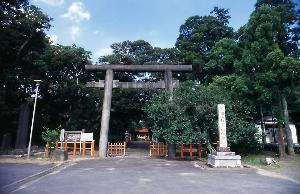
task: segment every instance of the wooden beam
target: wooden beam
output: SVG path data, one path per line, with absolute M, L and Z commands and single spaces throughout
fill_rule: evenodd
M 156 65 L 158 64 L 150 65 L 132 65 L 112 64 L 104 64 L 102 65 L 85 65 L 85 69 L 89 71 L 105 71 L 108 69 L 110 69 L 114 71 L 133 72 L 162 72 L 170 70 L 170 71 L 181 72 L 191 72 L 192 70 L 192 65 Z
M 113 80 L 113 88 L 118 88 L 125 89 L 129 88 L 138 89 L 155 89 L 166 88 L 166 85 L 164 81 L 152 82 L 119 82 L 119 80 Z M 88 82 L 86 83 L 86 87 L 93 87 L 100 88 L 104 88 L 105 84 L 105 82 L 104 80 L 100 80 L 97 82 Z M 172 88 L 178 88 L 179 86 L 179 80 L 173 80 L 172 83 Z

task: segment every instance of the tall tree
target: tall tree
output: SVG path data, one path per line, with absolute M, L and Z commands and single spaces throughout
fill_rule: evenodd
M 284 58 L 289 56 L 294 56 L 298 51 L 292 45 L 296 45 L 298 40 L 289 32 L 293 25 L 296 25 L 297 12 L 294 8 L 292 14 L 282 13 L 279 8 L 288 7 L 293 4 L 284 1 L 278 4 L 277 6 L 263 3 L 256 8 L 256 10 L 252 13 L 248 23 L 242 30 L 243 32 L 241 37 L 239 37 L 240 43 L 243 49 L 243 53 L 241 62 L 236 64 L 236 68 L 248 76 L 248 83 L 253 86 L 252 90 L 256 95 L 258 100 L 262 103 L 267 101 L 272 102 L 272 106 L 279 104 L 284 105 L 280 108 L 284 113 L 284 122 L 286 131 L 289 154 L 293 155 L 293 144 L 290 137 L 291 133 L 289 127 L 288 110 L 286 104 L 286 96 L 289 95 L 293 87 L 293 83 L 298 79 L 294 78 L 298 76 L 298 70 L 297 63 L 291 63 L 283 67 L 281 64 L 285 61 Z M 281 101 L 284 103 L 277 103 L 273 100 L 277 99 L 272 96 L 278 96 L 277 100 Z M 295 19 L 287 20 L 287 15 Z M 291 11 L 291 9 L 287 9 L 284 11 Z M 278 114 L 279 117 L 282 114 Z
M 238 44 L 235 40 L 226 38 L 224 38 L 216 42 L 216 43 L 208 53 L 209 60 L 204 66 L 204 70 L 206 70 L 207 74 L 207 80 L 211 80 L 214 76 L 218 75 L 219 76 L 230 75 L 234 73 L 235 71 L 234 65 L 236 61 L 240 60 L 242 52 L 238 45 Z
M 18 133 L 23 134 L 16 137 L 26 136 L 28 127 L 29 108 L 30 108 L 28 99 L 31 95 L 34 89 L 33 84 L 33 79 L 37 78 L 34 74 L 33 60 L 36 59 L 43 50 L 48 43 L 48 40 L 44 31 L 49 29 L 51 19 L 35 6 L 30 6 L 26 0 L 10 1 L 5 1 L 0 2 L 0 38 L 0 80 L 1 86 L 0 99 L 4 103 L 0 103 L 1 121 L 3 128 L 12 129 L 16 128 L 16 121 L 7 118 L 16 118 L 17 112 L 21 112 L 19 119 L 19 130 L 26 131 L 26 133 Z M 26 143 L 17 144 L 18 147 L 24 147 Z M 9 132 L 15 133 L 14 129 Z
M 183 25 L 180 26 L 179 35 L 177 39 L 176 46 L 179 49 L 182 62 L 186 64 L 192 64 L 193 66 L 194 78 L 204 81 L 206 77 L 206 73 L 203 69 L 204 64 L 208 62 L 209 58 L 206 53 L 214 46 L 216 42 L 225 37 L 232 38 L 234 34 L 232 28 L 228 26 L 230 17 L 228 14 L 228 9 L 223 9 L 215 7 L 211 14 L 213 15 L 203 16 L 193 16 L 188 18 Z
M 43 77 L 43 82 L 41 90 L 41 95 L 44 97 L 40 101 L 41 124 L 53 127 L 60 125 L 68 129 L 76 129 L 85 128 L 90 130 L 97 128 L 99 123 L 96 119 L 98 114 L 97 104 L 99 103 L 101 93 L 85 88 L 85 83 L 93 79 L 97 79 L 96 75 L 91 74 L 85 70 L 84 65 L 91 64 L 90 59 L 91 53 L 75 45 L 71 46 L 49 45 L 43 54 L 40 55 L 40 58 L 34 61 L 35 70 Z M 59 106 L 55 108 L 55 104 L 59 104 Z

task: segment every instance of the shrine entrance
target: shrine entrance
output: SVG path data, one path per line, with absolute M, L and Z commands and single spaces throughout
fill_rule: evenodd
M 161 89 L 165 88 L 167 90 L 171 93 L 170 100 L 172 100 L 172 94 L 173 88 L 177 88 L 179 85 L 179 80 L 172 80 L 172 72 L 192 72 L 192 65 L 128 65 L 112 64 L 108 65 L 106 64 L 104 65 L 86 65 L 85 69 L 89 71 L 105 71 L 105 80 L 101 80 L 97 82 L 88 82 L 86 87 L 91 87 L 104 88 L 104 95 L 102 112 L 99 145 L 99 157 L 103 158 L 107 156 L 107 150 L 108 138 L 109 126 L 112 92 L 112 88 L 121 88 L 126 89 L 130 88 L 141 89 Z M 113 80 L 113 72 L 164 72 L 164 81 L 152 82 L 120 82 L 117 80 Z M 173 146 L 168 146 L 168 149 L 171 150 Z

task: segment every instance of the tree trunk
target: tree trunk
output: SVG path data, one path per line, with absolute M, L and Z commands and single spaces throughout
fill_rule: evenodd
M 279 115 L 277 115 L 278 119 L 277 117 L 278 127 L 278 147 L 279 157 L 282 158 L 286 157 L 285 146 L 283 131 L 282 120 L 281 122 L 282 116 L 282 111 L 279 111 Z M 282 107 L 281 98 L 281 96 L 278 92 L 278 99 L 279 99 L 278 103 L 279 107 Z M 274 137 L 275 139 L 275 135 L 274 133 Z M 272 119 L 273 121 L 273 116 Z
M 289 113 L 288 113 L 286 97 L 283 94 L 282 96 L 282 101 L 284 117 L 285 130 L 286 134 L 286 138 L 288 150 L 288 154 L 291 155 L 295 155 L 293 144 L 292 134 L 291 130 L 289 126 Z
M 265 126 L 263 118 L 264 114 L 263 116 L 262 104 L 260 104 L 260 108 L 261 122 L 262 136 L 262 141 L 265 145 L 266 141 Z
M 26 148 L 27 144 L 28 131 L 29 127 L 29 121 L 30 111 L 29 102 L 27 101 L 20 106 L 20 110 L 18 126 L 16 141 L 15 148 L 19 149 L 23 149 Z
M 278 143 L 279 157 L 281 158 L 285 158 L 286 156 L 285 150 L 285 146 L 283 136 L 283 127 L 281 123 L 278 123 Z
M 110 68 L 106 71 L 105 82 L 104 95 L 102 112 L 101 125 L 100 135 L 99 146 L 99 157 L 102 158 L 106 157 L 107 151 L 108 136 L 109 128 L 110 114 L 111 104 L 112 94 L 113 76 L 113 72 Z
M 175 144 L 168 144 L 168 159 L 174 159 L 176 154 L 176 148 Z
M 20 47 L 18 50 L 16 60 L 16 62 L 19 60 L 21 53 L 25 47 L 29 42 L 29 40 L 26 40 Z

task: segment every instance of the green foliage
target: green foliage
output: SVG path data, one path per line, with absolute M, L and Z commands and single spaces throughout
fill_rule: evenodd
M 45 31 L 49 29 L 51 19 L 38 8 L 34 6 L 30 6 L 27 0 L 22 0 L 14 1 L 4 0 L 0 2 L 0 74 L 0 81 L 1 85 L 0 90 L 0 114 L 1 130 L 13 133 L 17 127 L 18 124 L 17 119 L 10 119 L 13 118 L 18 118 L 18 114 L 21 104 L 26 103 L 34 92 L 35 87 L 34 86 L 33 80 L 37 78 L 33 65 L 33 60 L 38 58 L 43 51 L 48 42 Z
M 50 147 L 54 147 L 55 143 L 59 140 L 60 134 L 61 126 L 56 127 L 58 128 L 52 129 L 45 127 L 43 127 L 42 138 L 45 142 L 49 143 Z
M 230 16 L 228 14 L 228 10 L 215 7 L 211 14 L 213 15 L 203 16 L 195 16 L 189 17 L 181 27 L 179 31 L 180 33 L 176 43 L 176 48 L 178 48 L 180 52 L 180 58 L 184 64 L 193 64 L 193 72 L 196 79 L 205 80 L 206 73 L 203 68 L 203 64 L 207 63 L 209 59 L 206 52 L 210 51 L 215 44 L 217 42 L 223 38 L 232 38 L 234 34 L 232 28 L 228 26 Z
M 89 131 L 94 131 L 99 125 L 99 113 L 100 99 L 102 94 L 93 89 L 85 87 L 85 83 L 93 79 L 97 79 L 97 75 L 89 73 L 85 70 L 84 65 L 92 63 L 89 61 L 91 53 L 76 45 L 70 46 L 66 46 L 56 45 L 58 46 L 49 45 L 38 59 L 33 62 L 36 71 L 42 76 L 43 81 L 40 92 L 43 97 L 39 102 L 39 117 L 37 125 L 46 125 L 52 127 L 60 125 L 69 130 L 78 130 L 85 129 Z
M 234 63 L 241 58 L 241 50 L 238 46 L 237 42 L 232 39 L 224 38 L 216 42 L 216 43 L 208 53 L 208 55 L 210 59 L 204 66 L 204 70 L 206 70 L 209 77 L 212 77 L 216 75 L 229 75 L 234 73 Z
M 227 123 L 228 133 L 227 138 L 228 136 L 228 141 L 230 144 L 231 150 L 233 150 L 241 154 L 254 153 L 259 151 L 262 149 L 261 145 L 258 140 L 262 138 L 260 134 L 256 133 L 258 132 L 253 123 L 253 122 L 250 123 L 237 117 L 237 115 L 231 115 L 231 113 L 227 114 L 227 118 L 228 122 Z
M 162 91 L 154 96 L 150 101 L 145 109 L 153 135 L 168 143 L 182 144 L 195 143 L 200 141 L 207 142 L 207 135 L 213 142 L 217 142 L 217 104 L 225 104 L 226 108 L 227 121 L 228 125 L 228 142 L 234 149 L 239 148 L 243 150 L 249 150 L 253 149 L 257 150 L 258 146 L 256 133 L 257 131 L 253 124 L 251 124 L 239 117 L 233 110 L 230 98 L 227 92 L 219 87 L 213 85 L 207 86 L 201 86 L 197 85 L 192 82 L 186 82 L 184 85 L 174 92 L 172 100 L 170 100 L 170 94 Z

